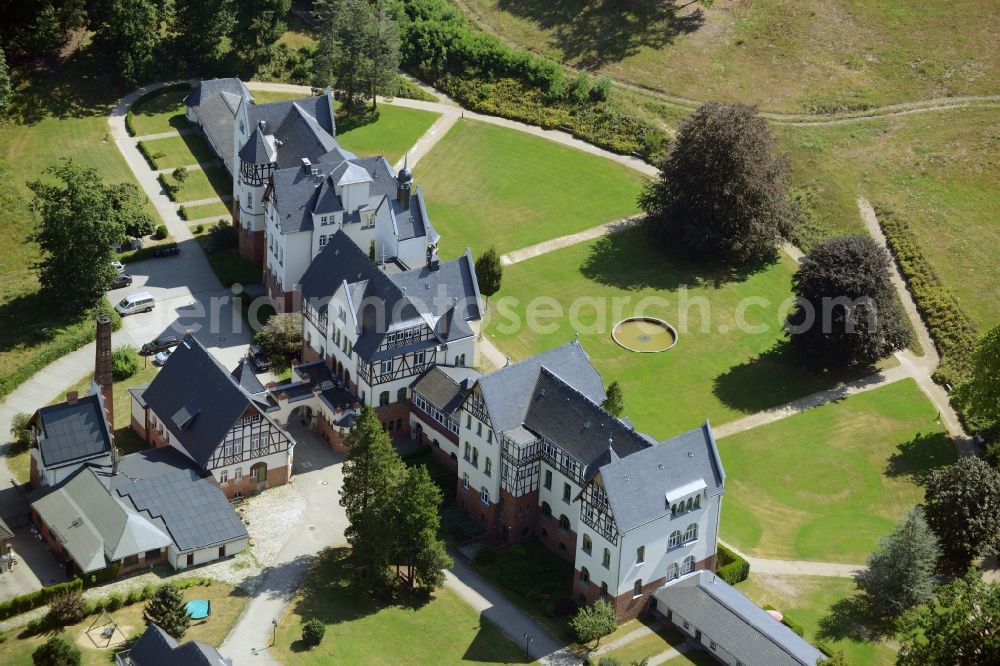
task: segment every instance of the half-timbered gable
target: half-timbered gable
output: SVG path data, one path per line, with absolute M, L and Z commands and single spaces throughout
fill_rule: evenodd
M 278 411 L 278 405 L 259 381 L 245 360 L 232 372 L 227 371 L 192 335 L 184 338 L 151 384 L 140 396 L 147 412 L 146 438 L 154 446 L 172 446 L 183 453 L 202 469 L 211 472 L 227 495 L 255 492 L 287 481 L 290 475 L 294 441 L 268 414 Z

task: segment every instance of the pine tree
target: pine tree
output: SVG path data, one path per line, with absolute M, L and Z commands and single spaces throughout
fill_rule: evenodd
M 0 115 L 2 115 L 13 100 L 13 92 L 8 67 L 4 53 L 2 44 L 0 44 Z
M 377 97 L 378 93 L 389 94 L 394 93 L 400 64 L 400 37 L 398 24 L 394 12 L 394 6 L 387 0 L 374 0 L 372 19 L 373 20 L 369 58 L 371 62 L 369 88 L 373 111 L 377 106 Z
M 187 612 L 183 598 L 179 590 L 174 585 L 166 584 L 161 586 L 147 603 L 144 609 L 143 616 L 146 625 L 155 624 L 175 639 L 180 640 L 190 625 L 190 617 Z
M 445 552 L 444 544 L 436 537 L 440 526 L 439 508 L 442 501 L 441 491 L 431 478 L 425 466 L 419 465 L 408 469 L 398 492 L 397 510 L 394 522 L 394 541 L 398 549 L 396 561 L 405 568 L 407 585 L 412 589 L 417 585 L 425 589 L 434 589 L 443 583 L 442 569 L 448 567 L 451 563 Z
M 286 28 L 285 20 L 291 8 L 291 0 L 241 0 L 235 3 L 235 18 L 231 35 L 234 49 L 251 73 L 256 72 L 257 68 L 269 58 L 274 45 L 284 32 Z
M 350 524 L 344 534 L 352 548 L 351 559 L 356 575 L 355 583 L 363 590 L 380 590 L 387 586 L 390 567 L 396 548 L 393 542 L 392 527 L 399 495 L 398 488 L 405 474 L 405 469 L 374 409 L 365 405 L 346 439 L 348 450 L 343 467 L 343 481 L 340 493 L 340 504 L 344 507 Z
M 501 258 L 494 247 L 490 247 L 486 252 L 476 259 L 475 264 L 475 272 L 480 291 L 486 298 L 488 304 L 488 298 L 497 292 L 501 286 L 503 274 L 503 266 Z
M 868 568 L 857 576 L 858 587 L 865 591 L 872 608 L 882 616 L 897 617 L 908 609 L 928 601 L 933 595 L 935 587 L 934 571 L 940 554 L 937 538 L 927 524 L 922 507 L 913 507 L 897 525 L 894 531 L 880 542 L 878 549 L 869 555 Z
M 174 12 L 173 27 L 176 34 L 177 53 L 188 60 L 188 63 L 197 67 L 211 66 L 216 60 L 222 38 L 232 31 L 235 20 L 235 12 L 232 0 L 174 0 Z
M 606 411 L 616 417 L 621 417 L 624 411 L 624 399 L 622 390 L 618 381 L 613 381 L 608 387 L 605 400 L 603 401 L 602 406 Z

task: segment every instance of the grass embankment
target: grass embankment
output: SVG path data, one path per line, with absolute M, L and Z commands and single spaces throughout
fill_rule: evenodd
M 934 408 L 911 379 L 806 411 L 774 423 L 719 440 L 719 449 L 727 471 L 727 485 L 723 511 L 721 537 L 742 550 L 758 557 L 852 563 L 863 563 L 880 538 L 888 533 L 906 510 L 924 499 L 920 476 L 933 468 L 953 463 L 957 456 Z
M 442 252 L 446 258 L 462 254 L 469 245 L 477 256 L 494 245 L 503 253 L 633 215 L 638 211 L 636 200 L 641 188 L 642 178 L 637 172 L 609 160 L 514 130 L 469 120 L 460 120 L 415 168 L 415 181 L 426 192 L 428 211 L 433 224 L 443 237 Z
M 384 604 L 370 598 L 356 596 L 349 590 L 345 565 L 346 549 L 335 549 L 322 552 L 289 609 L 280 621 L 274 654 L 284 664 L 328 664 L 332 661 L 362 665 L 390 664 L 411 665 L 475 662 L 481 664 L 526 664 L 521 649 L 509 640 L 492 624 L 481 616 L 448 588 L 438 589 L 429 600 L 398 604 Z M 302 622 L 316 617 L 326 625 L 325 637 L 320 645 L 310 649 L 301 642 Z

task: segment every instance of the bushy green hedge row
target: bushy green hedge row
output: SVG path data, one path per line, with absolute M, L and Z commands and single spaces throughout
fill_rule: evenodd
M 716 560 L 717 564 L 717 573 L 728 585 L 734 585 L 747 579 L 750 571 L 750 566 L 747 561 L 728 548 L 718 543 Z
M 585 74 L 568 81 L 560 64 L 549 59 L 511 48 L 495 37 L 478 30 L 454 7 L 444 0 L 405 0 L 408 21 L 404 24 L 401 54 L 404 67 L 440 88 L 468 108 L 484 113 L 514 119 L 548 128 L 564 128 L 579 138 L 609 150 L 623 154 L 639 152 L 652 159 L 662 150 L 668 139 L 664 132 L 645 120 L 625 113 L 607 99 L 610 87 L 605 79 L 593 86 Z
M 111 317 L 113 330 L 117 330 L 122 326 L 121 318 L 108 301 L 104 299 L 101 304 L 90 311 L 76 324 L 69 328 L 65 336 L 46 345 L 25 364 L 0 379 L 0 399 L 6 396 L 21 384 L 31 378 L 35 373 L 51 363 L 95 340 L 96 332 L 95 317 L 102 313 Z
M 899 218 L 890 210 L 877 208 L 878 218 L 891 250 L 908 285 L 909 289 L 941 356 L 941 362 L 934 376 L 936 381 L 957 386 L 968 378 L 971 371 L 970 361 L 979 336 L 975 325 L 943 283 L 924 255 L 915 236 L 907 223 Z
M 162 158 L 166 155 L 161 151 L 152 151 L 149 147 L 147 143 L 140 141 L 137 145 L 138 150 L 146 160 L 149 166 L 154 170 L 158 170 L 159 168 L 157 160 Z
M 171 242 L 167 243 L 162 243 L 125 252 L 119 255 L 119 260 L 123 263 L 128 263 L 147 259 L 153 257 L 156 251 L 176 247 L 177 242 Z
M 156 98 L 171 91 L 182 90 L 189 90 L 191 87 L 189 83 L 183 82 L 164 86 L 158 89 L 140 96 L 132 105 L 129 112 L 126 116 L 125 123 L 127 132 L 131 136 L 136 136 L 136 132 L 133 122 L 133 112 L 138 109 L 141 109 L 143 105 Z
M 33 592 L 21 595 L 12 599 L 0 603 L 0 621 L 45 605 L 57 594 L 67 591 L 81 591 L 83 587 L 83 581 L 77 577 L 69 581 L 49 586 Z
M 180 189 L 180 185 L 168 180 L 168 175 L 164 173 L 158 174 L 158 180 L 163 188 L 168 197 L 172 201 L 176 201 L 176 196 Z
M 800 637 L 804 636 L 804 628 L 796 622 L 788 618 L 783 612 L 779 611 L 781 613 L 782 617 L 781 623 L 788 627 Z M 773 606 L 768 604 L 761 607 L 766 611 L 778 610 Z

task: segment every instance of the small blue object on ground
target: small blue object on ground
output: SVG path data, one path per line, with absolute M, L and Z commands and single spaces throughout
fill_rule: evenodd
M 191 619 L 197 620 L 209 617 L 211 610 L 211 604 L 209 600 L 191 600 L 186 605 L 186 610 Z

